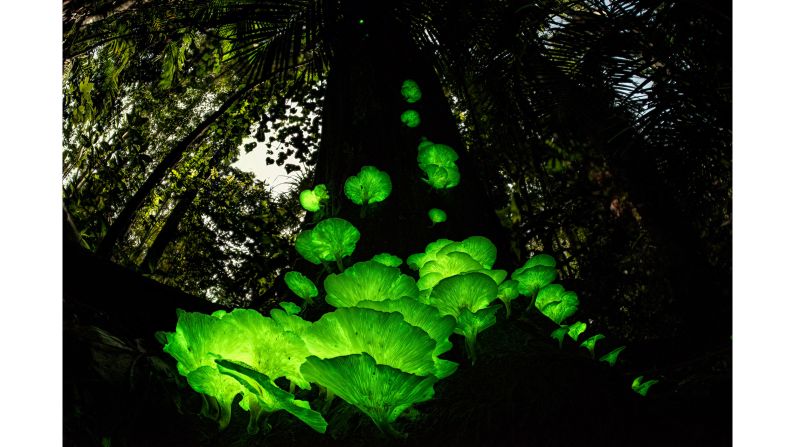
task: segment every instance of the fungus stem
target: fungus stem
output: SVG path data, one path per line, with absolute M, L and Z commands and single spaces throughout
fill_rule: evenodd
M 511 301 L 506 301 L 502 302 L 504 303 L 506 311 L 506 319 L 509 318 L 510 318 L 511 312 Z
M 344 267 L 340 257 L 339 256 L 335 256 L 335 259 L 337 267 L 340 273 L 343 273 L 344 269 Z
M 470 360 L 472 365 L 474 365 L 476 361 L 476 344 L 477 330 L 473 331 L 467 331 L 465 338 L 465 346 L 467 355 Z

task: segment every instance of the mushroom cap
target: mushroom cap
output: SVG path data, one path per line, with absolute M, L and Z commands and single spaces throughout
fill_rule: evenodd
M 284 280 L 290 290 L 294 292 L 298 296 L 304 300 L 313 298 L 318 295 L 318 290 L 313 282 L 298 271 L 290 271 L 285 274 Z
M 466 336 L 470 336 L 481 332 L 496 324 L 496 316 L 499 306 L 489 306 L 474 312 L 464 308 L 458 318 L 455 333 Z
M 519 296 L 518 281 L 512 279 L 502 282 L 498 287 L 498 298 L 506 304 L 511 302 Z
M 556 263 L 553 257 L 545 254 L 537 254 L 529 259 L 524 265 L 513 272 L 511 278 L 519 281 L 519 291 L 522 295 L 529 296 L 537 292 L 543 287 L 551 283 L 557 278 Z
M 360 233 L 349 221 L 339 218 L 330 218 L 319 222 L 312 230 L 306 230 L 298 235 L 295 245 L 297 250 L 306 260 L 315 264 L 319 264 L 323 261 L 334 261 L 352 254 L 360 237 Z
M 420 115 L 416 110 L 410 109 L 402 113 L 400 118 L 402 123 L 411 128 L 417 127 L 420 123 Z
M 340 274 L 331 274 L 324 280 L 324 288 L 326 292 L 326 302 L 335 307 L 350 307 L 355 306 L 361 301 L 378 301 L 396 299 L 403 297 L 417 298 L 418 289 L 414 279 L 401 273 L 397 267 L 389 267 L 375 261 L 358 262 Z
M 438 252 L 439 256 L 453 252 L 462 252 L 468 254 L 475 260 L 481 264 L 482 268 L 487 269 L 491 269 L 496 260 L 497 254 L 496 246 L 487 238 L 482 236 L 471 236 L 460 242 L 454 242 L 443 247 Z
M 551 284 L 544 287 L 539 291 L 535 301 L 535 305 L 538 310 L 557 324 L 561 324 L 564 320 L 572 315 L 576 312 L 579 305 L 579 301 L 576 292 L 566 291 L 562 285 L 556 284 Z
M 460 173 L 457 166 L 448 166 L 428 165 L 424 170 L 427 178 L 422 179 L 434 189 L 448 189 L 457 186 L 460 182 Z
M 285 301 L 283 301 L 278 303 L 281 308 L 289 315 L 294 315 L 298 314 L 301 310 L 301 307 L 291 302 Z
M 380 364 L 387 365 L 408 373 L 420 375 L 429 375 L 434 373 L 436 369 L 433 353 L 436 348 L 436 342 L 423 330 L 406 322 L 401 314 L 397 312 L 387 313 L 369 309 L 352 307 L 339 309 L 324 315 L 308 329 L 304 332 L 303 337 L 310 354 L 322 358 L 329 358 L 366 352 Z
M 428 211 L 428 215 L 430 219 L 434 224 L 438 223 L 442 223 L 447 220 L 447 216 L 446 212 L 437 208 L 433 208 Z
M 405 372 L 390 366 L 382 364 L 375 358 L 367 353 L 359 353 L 326 359 L 310 356 L 302 367 L 302 372 L 313 382 L 326 388 L 370 417 L 379 428 L 389 427 L 401 414 L 413 404 L 431 399 L 434 394 L 433 385 L 439 380 L 434 376 L 423 377 Z
M 594 351 L 596 343 L 600 340 L 605 338 L 606 337 L 602 334 L 596 334 L 583 341 L 580 346 L 584 347 L 588 349 L 592 352 Z
M 365 205 L 380 202 L 386 199 L 390 194 L 392 190 L 392 185 L 391 180 L 388 174 L 372 166 L 363 166 L 358 174 L 347 179 L 344 186 L 345 195 L 354 203 L 358 205 Z
M 422 96 L 422 94 L 418 84 L 414 80 L 408 79 L 403 81 L 401 88 L 401 94 L 406 101 L 408 103 L 412 104 L 420 100 Z
M 437 253 L 446 245 L 455 242 L 448 239 L 440 239 L 426 245 L 424 252 L 411 255 L 407 258 L 407 265 L 414 270 L 418 270 L 426 263 L 435 259 Z
M 399 267 L 403 263 L 402 259 L 389 253 L 381 253 L 374 256 L 371 260 L 382 264 L 389 267 Z
M 222 374 L 213 366 L 203 366 L 191 372 L 186 376 L 188 383 L 195 391 L 206 395 L 216 399 L 218 404 L 219 412 L 216 418 L 219 424 L 219 429 L 224 429 L 229 423 L 231 419 L 232 411 L 231 407 L 235 397 L 239 394 L 246 392 L 242 385 L 232 378 Z M 208 413 L 204 415 L 210 417 Z
M 297 315 L 292 315 L 281 309 L 271 309 L 270 313 L 270 317 L 285 331 L 293 332 L 301 336 L 305 330 L 311 326 L 311 322 L 305 320 Z
M 421 169 L 426 170 L 429 166 L 450 167 L 456 167 L 455 163 L 459 157 L 456 151 L 448 145 L 433 143 L 425 139 L 418 146 L 418 152 L 417 161 Z
M 611 367 L 614 366 L 617 361 L 619 355 L 627 346 L 621 346 L 617 348 L 602 356 L 599 360 L 607 362 Z
M 299 196 L 299 201 L 302 207 L 308 211 L 313 212 L 319 211 L 323 202 L 329 199 L 329 196 L 325 184 L 320 184 L 311 190 L 307 189 L 302 191 Z
M 475 272 L 462 274 L 443 279 L 433 289 L 430 296 L 430 304 L 436 307 L 444 315 L 452 315 L 458 320 L 465 309 L 474 314 L 487 307 L 497 296 L 497 286 L 490 277 L 482 273 Z
M 587 324 L 581 321 L 578 321 L 568 326 L 568 332 L 569 337 L 576 342 L 577 342 L 580 335 L 585 332 L 587 328 Z
M 252 309 L 235 309 L 224 317 L 223 321 L 231 323 L 235 331 L 243 336 L 250 347 L 252 355 L 247 359 L 221 356 L 226 359 L 243 362 L 273 379 L 284 377 L 304 389 L 309 389 L 309 383 L 300 375 L 300 366 L 309 353 L 301 337 L 296 333 L 284 330 L 281 324 L 267 317 Z
M 452 277 L 459 274 L 482 270 L 482 265 L 476 261 L 468 254 L 461 252 L 453 252 L 443 255 L 437 255 L 435 260 L 425 263 L 420 270 L 420 282 L 417 284 L 421 291 L 434 287 L 441 280 Z

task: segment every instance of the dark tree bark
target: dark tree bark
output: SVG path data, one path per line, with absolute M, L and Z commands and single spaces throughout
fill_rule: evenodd
M 402 258 L 423 250 L 426 244 L 440 238 L 460 240 L 473 235 L 482 235 L 492 240 L 498 248 L 499 264 L 506 268 L 512 263 L 508 241 L 462 142 L 449 106 L 431 63 L 418 52 L 410 40 L 407 28 L 396 21 L 392 12 L 383 2 L 344 2 L 341 18 L 331 30 L 330 36 L 333 55 L 323 113 L 323 130 L 315 176 L 315 183 L 326 183 L 339 216 L 350 220 L 362 233 L 355 255 L 356 259 L 367 259 L 380 252 L 389 252 Z M 442 191 L 434 190 L 421 180 L 423 174 L 416 161 L 417 149 L 422 137 L 453 147 L 460 157 L 457 163 L 461 173 L 461 183 L 454 188 Z M 360 217 L 360 207 L 344 197 L 343 183 L 365 165 L 371 165 L 390 174 L 393 187 L 390 197 L 366 212 L 366 217 Z M 413 104 L 406 103 L 400 92 L 402 81 L 413 78 L 422 89 L 422 100 Z M 421 124 L 415 128 L 408 128 L 401 123 L 399 115 L 408 108 L 420 112 Z M 432 227 L 426 211 L 434 207 L 444 209 L 449 221 Z
M 209 116 L 175 146 L 160 162 L 133 196 L 127 203 L 111 225 L 96 251 L 97 255 L 104 258 L 110 258 L 113 252 L 113 248 L 118 240 L 122 239 L 127 233 L 135 215 L 155 187 L 164 179 L 166 175 L 179 161 L 187 150 L 196 142 L 200 140 L 209 127 L 240 99 L 257 85 L 249 84 L 234 93 Z

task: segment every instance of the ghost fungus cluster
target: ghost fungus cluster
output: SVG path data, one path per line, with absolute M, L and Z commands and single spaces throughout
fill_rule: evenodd
M 447 216 L 446 212 L 437 208 L 433 208 L 428 211 L 428 216 L 431 221 L 433 225 L 445 222 L 447 220 Z
M 402 123 L 408 127 L 413 128 L 417 127 L 420 123 L 420 117 L 419 112 L 413 109 L 410 109 L 403 112 L 400 117 Z
M 339 269 L 342 270 L 342 258 L 352 255 L 361 233 L 348 221 L 340 218 L 329 218 L 320 222 L 312 229 L 303 231 L 296 239 L 295 247 L 300 255 L 313 264 L 320 264 L 324 262 L 336 262 Z
M 363 166 L 358 174 L 347 179 L 344 185 L 344 191 L 346 196 L 355 204 L 364 206 L 385 200 L 390 194 L 392 190 L 392 184 L 388 174 L 372 166 Z
M 166 344 L 163 350 L 176 359 L 179 373 L 185 377 L 192 388 L 206 397 L 201 413 L 218 421 L 220 428 L 225 428 L 231 419 L 231 405 L 238 394 L 244 395 L 239 405 L 250 413 L 249 432 L 257 432 L 261 415 L 280 410 L 288 411 L 319 432 L 325 432 L 326 424 L 321 415 L 310 409 L 307 402 L 295 399 L 294 395 L 278 388 L 273 381 L 283 376 L 299 387 L 308 389 L 309 384 L 298 370 L 308 354 L 302 339 L 293 332 L 284 331 L 279 323 L 252 310 L 237 309 L 229 313 L 221 312 L 209 315 L 179 311 L 176 332 L 166 334 Z M 232 362 L 241 368 L 258 371 L 261 384 L 254 389 L 237 375 L 218 365 L 218 360 Z
M 426 177 L 423 180 L 435 189 L 448 189 L 457 186 L 460 182 L 460 172 L 455 162 L 458 158 L 458 154 L 449 146 L 442 144 L 436 144 L 424 138 L 418 146 L 418 154 L 417 159 L 420 169 L 424 172 Z
M 329 197 L 326 186 L 324 184 L 320 184 L 311 190 L 307 189 L 302 191 L 299 196 L 299 202 L 304 209 L 311 212 L 318 212 L 325 204 L 328 201 Z
M 313 299 L 319 294 L 318 290 L 314 283 L 299 272 L 295 271 L 292 271 L 285 274 L 284 280 L 289 289 L 294 292 L 297 296 L 305 301 L 309 305 L 313 304 Z
M 422 98 L 422 94 L 418 84 L 414 81 L 409 79 L 404 81 L 403 82 L 401 88 L 401 94 L 407 103 L 412 104 L 418 101 Z

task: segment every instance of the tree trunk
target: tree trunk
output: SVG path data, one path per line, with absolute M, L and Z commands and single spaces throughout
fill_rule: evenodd
M 152 191 L 165 177 L 168 172 L 172 169 L 194 142 L 199 141 L 209 127 L 216 121 L 241 98 L 257 84 L 249 84 L 234 93 L 214 112 L 203 121 L 174 147 L 160 162 L 133 196 L 127 203 L 111 225 L 107 233 L 96 250 L 97 255 L 104 258 L 110 258 L 116 242 L 124 237 L 128 231 L 135 215 Z
M 355 253 L 356 259 L 363 260 L 382 252 L 389 252 L 404 259 L 410 254 L 423 251 L 426 244 L 440 238 L 460 240 L 473 235 L 482 235 L 492 240 L 498 248 L 499 264 L 505 268 L 516 260 L 511 259 L 508 241 L 462 142 L 449 105 L 431 65 L 413 46 L 406 28 L 396 21 L 392 12 L 381 2 L 344 2 L 341 18 L 330 32 L 333 55 L 323 111 L 323 129 L 314 183 L 326 183 L 337 215 L 351 221 L 362 234 Z M 421 180 L 423 174 L 416 161 L 417 149 L 422 137 L 450 146 L 459 154 L 460 185 L 448 190 L 435 190 Z M 391 195 L 382 203 L 376 204 L 360 218 L 360 207 L 344 197 L 343 183 L 365 165 L 371 165 L 390 174 L 393 187 Z M 413 78 L 422 89 L 422 100 L 409 105 L 400 94 L 402 81 Z M 422 120 L 417 128 L 408 128 L 401 123 L 400 114 L 407 109 L 416 109 Z M 432 226 L 426 212 L 433 207 L 443 209 L 448 215 L 448 222 Z

